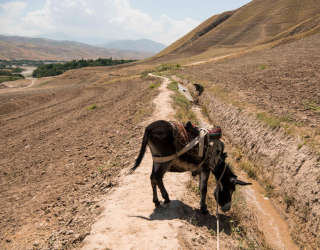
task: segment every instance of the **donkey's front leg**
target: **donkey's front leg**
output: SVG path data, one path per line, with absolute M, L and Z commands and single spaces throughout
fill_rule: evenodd
M 203 166 L 201 170 L 199 182 L 200 192 L 201 195 L 200 206 L 201 213 L 206 214 L 208 213 L 206 202 L 207 187 L 208 179 L 210 174 L 210 170 L 205 166 Z

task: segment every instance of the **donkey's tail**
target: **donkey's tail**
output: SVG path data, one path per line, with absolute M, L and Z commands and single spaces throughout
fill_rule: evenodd
M 140 152 L 136 160 L 135 165 L 131 168 L 129 172 L 130 174 L 133 173 L 140 164 L 143 158 L 146 151 L 146 147 L 148 143 L 149 136 L 149 132 L 148 128 L 146 128 L 143 138 L 141 147 Z

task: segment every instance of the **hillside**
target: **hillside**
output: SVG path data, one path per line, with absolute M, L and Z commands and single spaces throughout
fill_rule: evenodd
M 315 33 L 320 31 L 320 6 L 318 1 L 314 0 L 281 0 L 273 1 L 253 0 L 252 2 L 236 10 L 223 13 L 210 18 L 183 37 L 161 52 L 153 58 L 165 60 L 183 58 L 193 56 L 197 58 L 207 58 L 213 56 L 223 55 L 242 50 L 244 50 L 271 42 L 280 42 L 284 39 L 291 39 Z
M 6 36 L 0 35 L 0 59 L 5 59 L 9 60 L 16 59 L 43 60 L 68 60 L 85 58 L 86 59 L 95 59 L 100 57 L 107 58 L 111 57 L 117 59 L 141 59 L 150 56 L 150 53 L 139 52 L 100 48 L 81 43 L 68 41 L 58 41 L 40 38 L 31 38 L 15 36 Z
M 141 39 L 137 40 L 118 40 L 107 43 L 101 46 L 108 49 L 113 49 L 124 50 L 148 53 L 153 54 L 157 53 L 164 49 L 166 47 L 164 44 L 147 39 Z
M 5 249 L 86 249 L 214 249 L 219 235 L 221 249 L 320 249 L 320 92 L 320 31 L 320 14 L 319 0 L 254 0 L 241 8 L 213 16 L 154 57 L 134 63 L 108 67 L 92 67 L 70 70 L 58 76 L 14 81 L 0 85 L 0 138 L 4 143 L 0 144 L 0 245 Z M 152 157 L 148 149 L 140 167 L 134 173 L 128 174 L 138 154 L 146 126 L 157 119 L 186 121 L 192 119 L 202 127 L 220 126 L 223 132 L 222 140 L 228 155 L 227 162 L 239 179 L 254 184 L 250 186 L 237 187 L 232 199 L 231 209 L 216 216 L 215 188 L 220 188 L 212 174 L 209 180 L 206 199 L 209 213 L 204 216 L 199 209 L 200 203 L 199 178 L 181 173 L 166 173 L 164 180 L 159 183 L 161 187 L 166 186 L 171 200 L 169 204 L 162 203 L 164 197 L 163 190 L 158 193 L 162 205 L 154 208 L 154 182 L 150 182 Z M 44 50 L 33 49 L 31 45 L 12 45 L 31 55 L 46 56 L 49 40 L 38 39 L 37 44 Z M 92 46 L 57 41 L 51 52 L 61 52 L 61 45 L 69 53 L 73 44 L 77 54 Z M 213 168 L 221 172 L 222 186 L 227 180 L 224 170 Z M 190 102 L 182 95 L 189 90 L 194 101 Z M 0 46 L 0 54 L 6 52 Z

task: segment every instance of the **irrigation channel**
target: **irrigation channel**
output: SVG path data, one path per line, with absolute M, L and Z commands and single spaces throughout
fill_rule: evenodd
M 248 186 L 240 190 L 243 194 L 249 207 L 253 210 L 257 217 L 259 229 L 264 233 L 267 243 L 271 246 L 276 249 L 283 249 L 292 250 L 299 249 L 293 242 L 290 236 L 289 231 L 288 225 L 275 208 L 269 198 L 264 195 L 264 191 L 260 184 L 254 180 L 246 178 L 246 174 L 239 170 L 236 170 L 237 174 L 242 179 L 246 179 L 254 185 Z M 192 109 L 196 115 L 200 123 L 201 127 L 209 128 L 213 126 L 204 115 L 201 111 L 201 107 L 193 104 Z M 189 101 L 193 103 L 193 99 L 190 93 L 186 87 L 179 83 L 178 84 L 178 88 L 179 92 L 183 94 Z

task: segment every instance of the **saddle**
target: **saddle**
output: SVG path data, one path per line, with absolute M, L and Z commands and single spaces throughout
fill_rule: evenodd
M 222 131 L 220 127 L 216 127 L 210 130 L 204 129 L 205 128 L 200 128 L 191 124 L 193 128 L 193 129 L 197 130 L 201 138 L 201 131 L 203 132 L 203 136 L 208 136 L 206 140 L 200 140 L 199 144 L 188 151 L 188 153 L 190 156 L 203 158 L 201 157 L 205 154 L 202 152 L 206 151 L 209 145 L 208 144 L 212 141 L 216 139 L 220 139 L 222 135 Z M 170 121 L 171 124 L 173 128 L 174 134 L 173 133 L 174 138 L 174 142 L 176 149 L 177 153 L 181 150 L 196 137 L 192 132 L 187 130 L 183 124 L 183 123 L 175 121 Z

